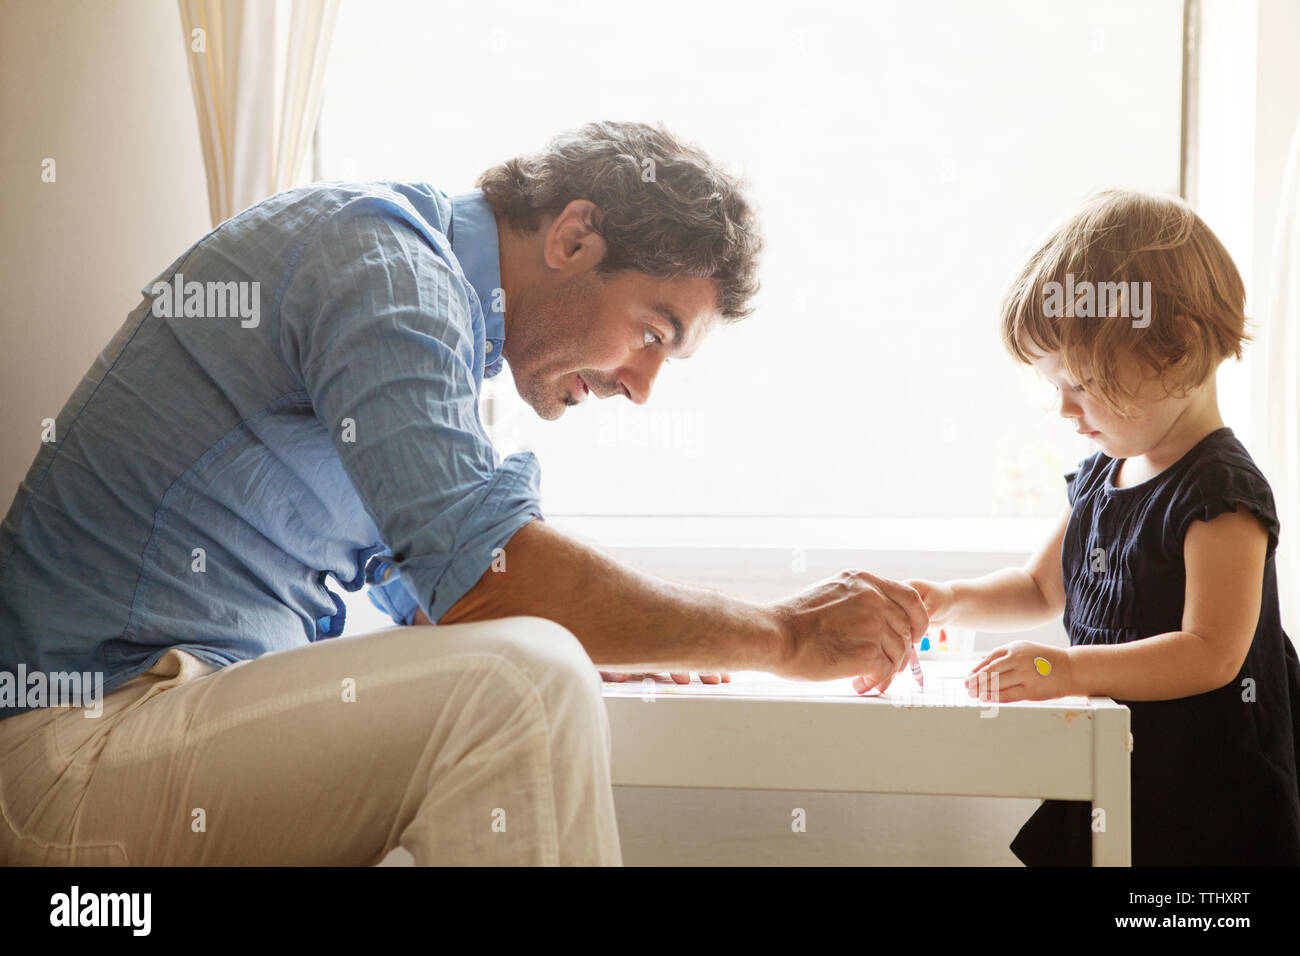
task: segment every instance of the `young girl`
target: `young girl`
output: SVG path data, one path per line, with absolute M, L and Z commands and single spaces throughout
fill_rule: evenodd
M 1300 661 L 1280 622 L 1274 560 L 1279 528 L 1269 484 L 1219 413 L 1215 389 L 1216 367 L 1229 355 L 1240 358 L 1244 334 L 1244 286 L 1226 250 L 1199 217 L 1177 200 L 1132 192 L 1108 191 L 1092 197 L 1029 258 L 1004 299 L 1001 318 L 1004 343 L 1016 359 L 1032 366 L 1059 390 L 1059 414 L 1101 449 L 1066 475 L 1068 502 L 1051 538 L 1023 569 L 1008 569 L 974 580 L 908 582 L 921 593 L 932 622 L 1004 631 L 1026 629 L 1062 613 L 1070 648 L 1015 642 L 994 650 L 971 671 L 966 684 L 971 694 L 1003 702 L 1073 695 L 1109 696 L 1131 709 L 1132 858 L 1134 865 L 1300 864 L 1300 795 L 1296 778 L 1300 735 Z M 1027 865 L 1089 865 L 1092 815 L 1087 802 L 1047 800 L 1023 827 L 1010 848 Z

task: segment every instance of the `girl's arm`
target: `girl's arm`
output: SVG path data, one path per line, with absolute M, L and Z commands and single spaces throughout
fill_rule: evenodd
M 933 582 L 913 579 L 903 582 L 919 591 L 933 625 L 946 624 L 968 628 L 1001 631 L 1026 630 L 1062 614 L 1065 598 L 1061 572 L 1061 547 L 1071 511 L 1068 506 L 1060 516 L 1050 537 L 1022 568 L 1003 569 L 976 579 Z
M 1186 582 L 1182 630 L 1120 645 L 1071 647 L 1069 667 L 1075 694 L 1112 697 L 1128 700 L 1166 700 L 1220 689 L 1237 675 L 1248 652 L 1259 622 L 1268 536 L 1263 524 L 1242 508 L 1209 521 L 1192 521 L 1184 540 Z
M 1064 649 L 1020 641 L 995 650 L 973 670 L 966 683 L 972 695 L 1001 702 L 1069 696 L 1103 696 L 1132 701 L 1175 699 L 1219 689 L 1234 678 L 1242 666 L 1258 624 L 1268 537 L 1262 523 L 1241 508 L 1207 522 L 1194 521 L 1183 539 L 1186 581 L 1182 629 L 1119 645 L 1080 645 Z

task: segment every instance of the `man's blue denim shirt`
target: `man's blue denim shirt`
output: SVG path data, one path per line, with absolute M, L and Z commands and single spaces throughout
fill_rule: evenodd
M 93 365 L 55 421 L 0 528 L 0 672 L 102 671 L 105 694 L 146 670 L 168 647 L 181 647 L 218 667 L 341 634 L 346 608 L 326 579 L 351 592 L 370 582 L 372 600 L 400 623 L 410 623 L 417 605 L 435 622 L 473 586 L 516 530 L 541 515 L 538 464 L 531 452 L 499 459 L 477 413 L 482 380 L 501 371 L 504 324 L 496 220 L 479 190 L 454 196 L 420 183 L 333 183 L 282 191 L 219 225 L 143 289 L 145 297 Z M 0 717 L 31 709 L 5 704 Z

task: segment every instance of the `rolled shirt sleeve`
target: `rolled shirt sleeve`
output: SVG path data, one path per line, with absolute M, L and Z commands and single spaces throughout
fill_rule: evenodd
M 390 616 L 395 623 L 409 625 L 413 623 L 414 614 L 420 605 L 412 592 L 407 587 L 391 557 L 391 550 L 386 549 L 383 553 L 373 556 L 370 560 L 366 569 L 367 595 L 372 605 Z
M 371 601 L 400 623 L 410 623 L 417 604 L 435 624 L 481 577 L 520 526 L 541 517 L 538 461 L 530 451 L 500 459 L 477 415 L 481 371 L 474 368 L 482 349 L 481 313 L 472 287 L 431 236 L 388 204 L 372 198 L 354 201 L 328 217 L 307 242 L 287 281 L 278 314 L 278 342 L 285 362 L 299 377 L 387 551 L 371 559 L 366 578 L 375 586 Z

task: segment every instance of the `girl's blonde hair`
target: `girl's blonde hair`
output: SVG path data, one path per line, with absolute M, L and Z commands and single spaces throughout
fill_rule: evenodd
M 1125 356 L 1131 356 L 1158 374 L 1167 394 L 1183 393 L 1206 382 L 1226 357 L 1241 358 L 1243 344 L 1251 338 L 1245 331 L 1245 288 L 1231 257 L 1209 227 L 1182 200 L 1134 191 L 1112 189 L 1093 194 L 1028 257 L 1000 305 L 1003 344 L 1017 360 L 1026 364 L 1043 354 L 1061 352 L 1064 367 L 1077 384 L 1092 378 L 1090 387 L 1113 413 L 1128 417 L 1137 395 L 1122 382 L 1121 369 Z M 1126 318 L 1077 316 L 1074 309 L 1048 306 L 1064 287 L 1080 288 L 1085 281 L 1097 289 L 1104 283 L 1149 283 L 1148 313 L 1140 324 Z

